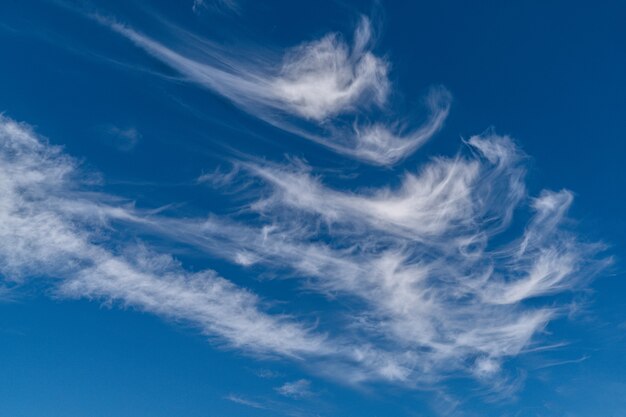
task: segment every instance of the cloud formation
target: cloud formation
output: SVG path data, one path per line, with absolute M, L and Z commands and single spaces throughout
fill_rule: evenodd
M 433 158 L 418 171 L 406 174 L 398 187 L 349 191 L 331 189 L 308 166 L 244 163 L 231 174 L 220 176 L 219 186 L 228 187 L 241 179 L 252 185 L 255 178 L 265 184 L 245 191 L 252 199 L 245 224 L 236 218 L 193 218 L 143 212 L 119 198 L 94 191 L 96 184 L 61 149 L 47 144 L 27 126 L 3 117 L 0 121 L 0 238 L 5 243 L 0 251 L 0 272 L 5 280 L 18 283 L 32 276 L 47 277 L 59 296 L 92 298 L 141 309 L 169 319 L 191 323 L 216 340 L 246 352 L 284 356 L 314 367 L 314 372 L 353 383 L 381 380 L 412 386 L 439 381 L 449 375 L 468 375 L 487 382 L 501 377 L 505 361 L 529 348 L 551 319 L 563 312 L 551 295 L 577 289 L 605 263 L 595 260 L 599 246 L 582 242 L 562 225 L 573 198 L 570 191 L 542 191 L 538 197 L 527 199 L 524 183 L 525 157 L 510 138 L 491 133 L 471 138 L 458 156 Z M 301 289 L 326 295 L 328 302 L 341 301 L 333 309 L 333 327 L 319 314 L 319 332 L 293 315 L 269 314 L 258 296 L 211 271 L 189 272 L 168 254 L 159 253 L 144 243 L 128 244 L 121 231 L 128 228 L 159 236 L 256 271 L 301 279 Z M 514 213 L 527 204 L 533 217 L 518 235 L 510 230 Z
M 245 164 L 222 178 L 236 184 L 238 174 L 247 185 L 256 177 L 267 185 L 247 192 L 257 196 L 250 202 L 245 224 L 213 216 L 208 219 L 145 219 L 154 231 L 247 268 L 260 268 L 277 276 L 301 278 L 303 288 L 352 306 L 343 313 L 342 337 L 332 340 L 345 370 L 342 376 L 354 382 L 379 379 L 409 384 L 431 381 L 459 372 L 484 380 L 500 377 L 503 363 L 527 350 L 553 317 L 562 316 L 564 307 L 546 296 L 577 290 L 608 261 L 595 259 L 601 246 L 582 242 L 563 224 L 573 199 L 571 191 L 542 191 L 538 197 L 528 199 L 524 182 L 526 157 L 510 138 L 490 132 L 467 140 L 467 150 L 452 158 L 434 158 L 416 173 L 407 173 L 398 188 L 368 189 L 356 192 L 330 189 L 310 168 L 298 163 L 284 166 Z M 512 229 L 513 212 L 528 209 L 532 217 L 523 230 Z
M 261 302 L 257 296 L 210 271 L 188 272 L 167 254 L 156 253 L 144 245 L 130 245 L 113 240 L 114 221 L 136 221 L 136 214 L 118 199 L 85 190 L 86 184 L 75 161 L 63 154 L 60 148 L 48 145 L 27 126 L 2 116 L 0 122 L 0 239 L 3 243 L 0 252 L 0 273 L 5 281 L 18 283 L 35 276 L 49 279 L 59 296 L 84 297 L 111 301 L 173 319 L 188 322 L 229 345 L 249 352 L 293 356 L 324 351 L 324 337 L 313 335 L 304 327 L 285 316 L 271 315 L 261 310 Z
M 144 212 L 121 198 L 98 192 L 97 176 L 87 176 L 75 161 L 27 127 L 3 116 L 0 120 L 0 241 L 0 273 L 8 283 L 24 283 L 35 277 L 45 278 L 58 296 L 88 298 L 140 309 L 171 320 L 189 322 L 220 343 L 252 354 L 287 356 L 312 372 L 354 384 L 380 380 L 414 388 L 462 375 L 496 386 L 507 374 L 507 361 L 533 348 L 552 319 L 563 314 L 569 295 L 586 284 L 608 261 L 598 256 L 602 245 L 585 242 L 565 221 L 574 196 L 567 190 L 544 190 L 535 196 L 528 195 L 525 179 L 527 158 L 512 138 L 491 131 L 469 138 L 456 155 L 435 157 L 405 173 L 396 186 L 369 187 L 333 186 L 330 178 L 297 160 L 277 164 L 258 160 L 237 161 L 231 173 L 204 174 L 196 182 L 239 191 L 246 209 L 230 216 L 181 217 L 170 211 Z M 250 114 L 283 129 L 326 146 L 344 156 L 387 167 L 407 157 L 440 129 L 450 109 L 450 94 L 442 87 L 433 88 L 425 101 L 430 113 L 422 125 L 372 116 L 372 111 L 389 112 L 390 87 L 388 62 L 375 54 L 370 20 L 362 17 L 350 41 L 335 33 L 298 45 L 276 56 L 262 51 L 250 58 L 174 29 L 179 38 L 167 45 L 111 19 L 95 18 L 182 75 L 185 79 L 225 97 Z M 171 256 L 149 246 L 153 236 L 235 264 L 251 276 L 298 280 L 299 286 L 289 285 L 287 299 L 265 299 L 209 270 L 193 272 Z M 294 397 L 310 394 L 308 380 L 303 379 L 278 387 L 279 394 Z M 292 300 L 315 293 L 328 309 L 309 311 Z M 176 48 L 183 38 L 189 41 L 183 53 Z M 281 314 L 271 312 L 281 301 Z M 245 402 L 235 395 L 230 401 Z
M 361 17 L 350 44 L 338 33 L 330 33 L 317 40 L 303 43 L 285 51 L 281 58 L 257 48 L 253 57 L 230 54 L 219 46 L 207 40 L 191 36 L 182 31 L 175 31 L 189 53 L 184 54 L 128 26 L 97 15 L 95 19 L 131 41 L 136 45 L 181 74 L 186 79 L 225 97 L 250 114 L 280 128 L 323 145 L 341 154 L 377 165 L 393 165 L 412 153 L 435 134 L 440 129 L 448 114 L 451 100 L 450 93 L 443 87 L 432 88 L 426 99 L 428 118 L 421 127 L 379 119 L 369 112 L 372 120 L 355 117 L 357 112 L 362 115 L 373 106 L 380 109 L 386 106 L 391 85 L 388 76 L 389 67 L 386 60 L 374 54 L 372 29 L 369 19 Z M 335 116 L 348 115 L 351 122 L 333 120 Z

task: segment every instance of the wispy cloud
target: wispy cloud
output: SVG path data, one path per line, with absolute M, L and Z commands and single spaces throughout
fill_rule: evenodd
M 314 141 L 343 154 L 374 164 L 391 165 L 411 154 L 439 130 L 448 114 L 451 98 L 449 92 L 442 87 L 433 88 L 426 99 L 426 106 L 430 114 L 424 125 L 415 127 L 410 124 L 380 120 L 354 117 L 355 112 L 363 113 L 374 106 L 381 108 L 386 105 L 391 86 L 387 76 L 388 66 L 386 60 L 375 55 L 372 49 L 373 41 L 371 23 L 362 16 L 349 45 L 338 33 L 331 33 L 317 40 L 303 43 L 288 50 L 280 57 L 259 47 L 252 57 L 227 51 L 217 45 L 179 31 L 189 53 L 178 52 L 174 46 L 168 46 L 128 26 L 97 15 L 97 20 L 127 38 L 153 56 L 177 71 L 187 79 L 229 99 L 249 113 L 285 130 Z M 352 123 L 333 122 L 333 116 L 352 115 Z
M 259 397 L 261 398 L 251 398 L 244 395 L 231 393 L 225 398 L 234 403 L 260 410 L 266 410 L 272 413 L 272 415 L 284 415 L 294 417 L 319 417 L 319 414 L 310 410 L 301 409 L 286 401 L 278 401 L 267 398 Z
M 142 137 L 142 136 L 138 129 L 134 127 L 120 127 L 113 125 L 108 125 L 97 128 L 100 134 L 104 143 L 124 152 L 128 152 L 134 149 Z
M 193 0 L 192 5 L 192 11 L 197 14 L 198 14 L 203 10 L 210 7 L 221 9 L 225 9 L 234 11 L 238 11 L 239 7 L 237 0 Z
M 30 128 L 2 116 L 0 120 L 0 241 L 0 272 L 4 279 L 18 284 L 34 277 L 46 277 L 59 296 L 90 298 L 147 311 L 172 320 L 190 323 L 220 342 L 249 353 L 287 356 L 312 372 L 353 384 L 380 380 L 412 387 L 430 385 L 452 376 L 470 377 L 508 395 L 524 378 L 507 372 L 507 360 L 534 350 L 552 319 L 566 315 L 569 294 L 584 286 L 609 260 L 598 256 L 603 246 L 586 242 L 565 221 L 574 196 L 569 190 L 544 190 L 530 197 L 525 180 L 527 158 L 512 138 L 491 131 L 469 138 L 456 155 L 435 157 L 405 173 L 395 187 L 332 186 L 327 176 L 301 162 L 271 163 L 260 160 L 238 161 L 231 173 L 213 169 L 196 181 L 240 192 L 248 207 L 231 216 L 181 217 L 166 210 L 146 212 L 117 197 L 97 192 L 97 176 L 90 177 L 58 147 L 50 146 Z M 425 101 L 430 113 L 423 125 L 397 122 L 389 113 L 390 86 L 388 60 L 375 54 L 371 23 L 362 16 L 350 40 L 334 32 L 277 54 L 261 49 L 248 56 L 173 28 L 174 41 L 163 43 L 117 21 L 97 16 L 97 20 L 180 73 L 185 79 L 225 97 L 254 116 L 347 156 L 378 165 L 393 165 L 413 152 L 442 126 L 450 107 L 450 94 L 443 88 L 433 88 Z M 284 314 L 272 314 L 271 302 L 209 270 L 192 272 L 168 254 L 157 251 L 146 242 L 127 244 L 129 230 L 139 235 L 154 235 L 224 259 L 263 276 L 299 279 L 301 294 L 320 293 L 332 309 L 332 321 L 321 311 L 306 311 L 307 306 L 297 306 L 297 312 L 314 315 L 318 321 L 300 319 L 291 300 L 281 300 Z M 309 380 L 302 379 L 277 387 L 277 393 L 296 398 L 310 394 Z M 233 395 L 228 399 L 260 409 L 263 405 Z M 514 221 L 518 213 L 530 219 Z
M 250 407 L 260 409 L 268 409 L 265 405 L 261 403 L 236 394 L 230 394 L 225 398 L 228 400 L 232 402 Z
M 312 396 L 313 394 L 310 388 L 311 384 L 309 380 L 303 379 L 299 379 L 299 380 L 288 382 L 276 388 L 277 392 L 282 395 L 291 398 L 298 399 Z
M 398 189 L 343 191 L 330 189 L 304 165 L 245 165 L 228 179 L 237 182 L 236 175 L 258 177 L 270 187 L 252 190 L 259 198 L 251 203 L 247 225 L 214 217 L 201 220 L 160 219 L 149 222 L 154 230 L 245 267 L 260 266 L 271 271 L 285 271 L 284 275 L 304 277 L 303 286 L 331 297 L 363 302 L 362 309 L 351 308 L 344 318 L 346 325 L 338 352 L 342 352 L 344 365 L 351 369 L 342 375 L 355 381 L 378 378 L 412 384 L 460 371 L 482 380 L 491 380 L 501 373 L 504 360 L 523 353 L 551 319 L 566 312 L 546 296 L 578 289 L 609 260 L 594 260 L 602 246 L 581 242 L 563 224 L 573 196 L 570 191 L 543 191 L 537 198 L 527 198 L 524 178 L 526 158 L 510 138 L 490 133 L 469 139 L 468 150 L 452 158 L 435 158 L 416 174 L 407 174 Z M 524 230 L 516 236 L 510 229 L 513 213 L 525 208 L 534 213 Z M 258 226 L 251 226 L 250 213 L 259 213 Z
M 32 275 L 54 277 L 59 295 L 106 300 L 197 325 L 205 333 L 244 351 L 315 359 L 321 368 L 342 369 L 341 377 L 352 382 L 381 379 L 413 385 L 461 370 L 482 380 L 499 374 L 504 359 L 520 354 L 560 309 L 552 302 L 524 305 L 526 300 L 574 289 L 600 265 L 592 260 L 597 246 L 580 243 L 560 225 L 573 198 L 569 191 L 543 192 L 529 203 L 535 214 L 522 234 L 496 246 L 489 241 L 507 229 L 513 211 L 524 201 L 523 156 L 509 138 L 491 135 L 469 139 L 470 155 L 434 159 L 417 174 L 407 174 L 400 188 L 351 192 L 329 189 L 304 166 L 247 166 L 220 182 L 226 184 L 238 175 L 261 177 L 270 188 L 256 190 L 260 197 L 250 208 L 266 219 L 256 226 L 214 217 L 207 220 L 143 213 L 117 198 L 83 190 L 86 185 L 75 162 L 37 136 L 31 129 L 4 117 L 0 123 L 2 188 L 0 238 L 7 243 L 0 252 L 2 274 L 15 282 Z M 345 326 L 322 337 L 291 317 L 263 313 L 259 297 L 210 271 L 188 272 L 177 261 L 144 245 L 127 245 L 115 240 L 115 227 L 122 222 L 182 242 L 247 267 L 255 265 L 308 277 L 305 287 L 353 304 L 343 319 Z
M 562 360 L 543 363 L 537 366 L 536 369 L 542 369 L 559 366 L 581 363 L 589 359 L 589 355 L 584 355 L 576 359 Z
M 3 243 L 0 250 L 0 273 L 7 281 L 19 283 L 32 276 L 48 277 L 60 296 L 85 297 L 115 302 L 195 325 L 208 335 L 248 352 L 294 356 L 325 351 L 324 337 L 315 335 L 289 317 L 269 314 L 261 310 L 261 302 L 257 296 L 210 271 L 188 272 L 167 254 L 158 254 L 144 245 L 128 245 L 114 239 L 114 221 L 135 219 L 131 208 L 113 197 L 83 190 L 87 185 L 75 161 L 63 154 L 60 148 L 48 145 L 28 127 L 3 116 L 0 121 L 0 239 Z

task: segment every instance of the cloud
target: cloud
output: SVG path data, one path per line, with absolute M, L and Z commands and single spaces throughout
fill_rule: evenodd
M 237 187 L 237 175 L 248 185 L 255 176 L 268 186 L 246 190 L 243 194 L 254 195 L 245 214 L 246 224 L 213 216 L 206 219 L 146 219 L 149 229 L 247 268 L 261 268 L 276 276 L 301 278 L 303 288 L 352 306 L 344 312 L 334 312 L 345 324 L 333 342 L 336 350 L 334 369 L 341 369 L 342 378 L 355 382 L 380 379 L 410 385 L 432 382 L 459 373 L 494 383 L 503 373 L 506 359 L 525 353 L 553 318 L 564 315 L 566 303 L 560 306 L 547 296 L 575 291 L 609 262 L 595 256 L 603 247 L 579 241 L 564 223 L 573 195 L 568 191 L 542 191 L 537 198 L 528 198 L 524 181 L 526 157 L 511 139 L 491 132 L 468 139 L 465 150 L 453 158 L 435 157 L 416 173 L 407 173 L 398 187 L 349 191 L 331 189 L 307 167 L 300 164 L 280 165 L 242 163 L 227 180 Z M 529 211 L 531 219 L 520 233 L 511 230 L 514 211 Z
M 293 113 L 306 119 L 321 120 L 350 110 L 371 101 L 380 104 L 384 103 L 388 92 L 387 67 L 384 61 L 376 57 L 367 48 L 371 38 L 370 22 L 363 17 L 354 35 L 354 44 L 350 48 L 338 34 L 330 34 L 320 39 L 297 46 L 287 52 L 275 73 L 271 73 L 269 69 L 254 69 L 244 61 L 239 62 L 216 47 L 210 50 L 206 47 L 196 52 L 202 55 L 203 61 L 193 59 L 179 53 L 125 25 L 99 16 L 99 21 L 129 39 L 155 57 L 171 66 L 189 79 L 221 94 L 247 109 L 252 110 L 259 106 L 288 113 Z
M 393 165 L 415 151 L 441 128 L 450 108 L 451 95 L 444 87 L 432 88 L 426 100 L 426 106 L 430 114 L 424 124 L 418 127 L 383 120 L 370 111 L 373 121 L 363 121 L 354 114 L 366 112 L 373 107 L 381 108 L 386 106 L 391 86 L 388 77 L 388 65 L 385 59 L 376 56 L 372 50 L 373 36 L 370 21 L 362 16 L 349 45 L 340 34 L 330 33 L 317 40 L 303 43 L 286 51 L 281 58 L 259 47 L 252 51 L 229 52 L 209 41 L 179 30 L 175 31 L 189 53 L 178 52 L 176 47 L 169 47 L 128 26 L 98 15 L 95 19 L 131 41 L 136 45 L 181 74 L 185 79 L 226 97 L 247 112 L 275 126 L 323 145 L 341 154 L 377 165 Z M 349 123 L 334 121 L 333 117 L 346 115 L 353 120 Z
M 229 394 L 226 398 L 228 400 L 232 402 L 250 407 L 258 409 L 268 409 L 265 405 L 260 403 L 253 400 L 251 400 L 240 395 L 233 394 Z
M 305 379 L 300 379 L 295 381 L 286 383 L 281 386 L 276 388 L 276 391 L 280 394 L 289 398 L 298 399 L 312 396 L 313 394 L 310 388 L 311 382 Z
M 279 74 L 269 85 L 273 95 L 293 112 L 305 118 L 320 120 L 348 111 L 365 99 L 380 105 L 384 104 L 388 94 L 389 84 L 387 77 L 387 64 L 368 50 L 372 35 L 369 20 L 363 17 L 354 34 L 354 42 L 351 48 L 336 34 L 329 34 L 318 40 L 299 45 L 288 52 L 284 58 Z
M 437 133 L 443 125 L 448 115 L 452 99 L 450 93 L 443 87 L 431 88 L 426 98 L 426 106 L 429 112 L 428 120 L 421 126 L 408 128 L 404 126 L 398 129 L 393 129 L 389 126 L 379 122 L 360 126 L 355 123 L 354 128 L 356 139 L 355 148 L 351 153 L 355 158 L 375 164 L 390 166 L 397 163 L 413 153 Z
M 237 286 L 210 270 L 190 272 L 168 254 L 158 253 L 145 243 L 129 244 L 126 234 L 130 228 L 138 230 L 151 228 L 161 235 L 167 235 L 153 224 L 174 225 L 182 219 L 164 217 L 153 223 L 155 214 L 138 211 L 127 201 L 94 191 L 98 184 L 78 166 L 74 160 L 64 154 L 61 148 L 49 145 L 28 126 L 4 117 L 0 120 L 0 238 L 5 244 L 0 249 L 0 273 L 5 282 L 24 286 L 34 278 L 43 279 L 58 297 L 86 298 L 149 312 L 165 318 L 193 325 L 218 342 L 245 352 L 264 355 L 281 355 L 297 361 L 306 358 L 311 363 L 342 364 L 356 376 L 362 366 L 367 368 L 381 360 L 375 350 L 356 356 L 350 340 L 339 336 L 332 337 L 314 332 L 313 325 L 297 321 L 293 316 L 271 314 L 262 310 L 265 303 L 248 290 Z
M 107 125 L 99 128 L 103 141 L 107 144 L 121 151 L 126 152 L 133 150 L 143 135 L 134 127 L 129 127 L 123 128 L 112 125 Z
M 254 353 L 294 356 L 322 353 L 325 349 L 324 337 L 315 335 L 287 316 L 269 314 L 261 310 L 261 300 L 250 291 L 237 286 L 212 271 L 188 272 L 169 255 L 156 253 L 144 245 L 129 245 L 115 240 L 115 221 L 137 221 L 136 214 L 117 199 L 83 189 L 94 184 L 83 183 L 84 176 L 74 160 L 63 154 L 61 148 L 49 145 L 27 126 L 2 116 L 0 120 L 0 225 L 0 274 L 6 282 L 21 283 L 33 277 L 47 278 L 59 296 L 84 297 L 105 300 L 157 314 L 164 317 L 191 323 L 211 337 L 216 337 L 230 346 Z
M 570 192 L 544 192 L 530 203 L 536 214 L 520 238 L 489 249 L 488 240 L 503 230 L 510 220 L 510 213 L 523 200 L 523 157 L 510 139 L 493 135 L 469 139 L 471 157 L 435 158 L 417 174 L 407 174 L 399 188 L 349 192 L 330 190 L 305 167 L 249 166 L 232 174 L 259 176 L 270 186 L 268 196 L 263 188 L 257 190 L 261 197 L 251 208 L 273 222 L 257 228 L 214 217 L 203 220 L 142 213 L 113 197 L 83 190 L 79 167 L 57 147 L 48 145 L 27 127 L 4 117 L 0 124 L 2 171 L 1 239 L 7 243 L 0 252 L 1 274 L 15 282 L 32 275 L 57 278 L 56 289 L 61 296 L 94 298 L 130 306 L 172 319 L 191 322 L 208 334 L 245 351 L 314 358 L 346 368 L 345 374 L 354 381 L 374 379 L 409 382 L 437 377 L 454 369 L 480 375 L 497 372 L 503 359 L 519 354 L 558 311 L 553 305 L 523 307 L 524 300 L 575 288 L 574 273 L 585 276 L 585 260 L 592 249 L 581 244 L 558 228 L 572 200 Z M 226 258 L 245 267 L 261 265 L 273 270 L 286 270 L 314 280 L 306 282 L 308 289 L 365 303 L 362 311 L 351 309 L 345 320 L 347 327 L 331 337 L 315 335 L 291 318 L 262 312 L 259 297 L 210 271 L 189 272 L 167 254 L 159 254 L 142 244 L 128 245 L 115 241 L 115 226 L 124 222 Z M 325 227 L 312 227 L 315 217 L 324 220 Z M 235 177 L 222 178 L 222 186 Z
M 224 398 L 234 403 L 260 410 L 266 410 L 274 415 L 285 415 L 293 417 L 308 417 L 319 416 L 319 414 L 306 409 L 301 409 L 286 401 L 278 401 L 267 398 L 260 397 L 253 399 L 243 395 L 231 393 Z
M 59 291 L 63 295 L 117 301 L 168 318 L 186 321 L 198 326 L 209 335 L 224 339 L 230 346 L 250 352 L 294 356 L 305 354 L 319 354 L 324 348 L 323 338 L 311 337 L 304 328 L 279 316 L 270 316 L 260 311 L 258 297 L 209 271 L 191 274 L 181 271 L 179 266 L 168 257 L 150 254 L 137 257 L 132 260 L 109 257 L 98 259 L 94 266 L 78 271 L 73 278 L 62 283 Z
M 491 137 L 474 137 L 467 143 L 481 158 L 458 158 L 450 159 L 438 158 L 427 164 L 419 172 L 405 174 L 399 187 L 392 189 L 386 187 L 361 193 L 339 192 L 326 187 L 300 167 L 289 167 L 249 165 L 249 170 L 272 186 L 272 193 L 254 204 L 252 208 L 263 213 L 284 208 L 298 210 L 320 216 L 325 222 L 340 224 L 350 223 L 351 232 L 373 228 L 381 232 L 421 241 L 450 233 L 460 235 L 474 232 L 477 227 L 476 221 L 481 221 L 487 234 L 498 225 L 497 218 L 505 225 L 510 221 L 511 211 L 525 193 L 524 183 L 520 181 L 525 169 L 519 163 L 523 156 L 517 150 L 509 138 Z M 483 238 L 476 236 L 457 236 L 469 243 L 474 243 Z M 501 199 L 501 204 L 493 205 L 494 199 Z M 486 145 L 497 149 L 486 150 Z
M 233 11 L 238 11 L 239 6 L 237 1 L 233 0 L 193 0 L 192 7 L 192 11 L 198 15 L 202 10 L 211 6 L 218 9 L 227 9 Z
M 254 371 L 254 374 L 260 378 L 265 379 L 272 379 L 281 377 L 283 375 L 279 372 L 274 370 L 268 369 L 258 369 Z
M 508 393 L 524 379 L 508 371 L 509 359 L 531 352 L 547 338 L 546 329 L 552 320 L 566 315 L 569 298 L 611 261 L 601 256 L 602 245 L 586 242 L 566 221 L 574 194 L 567 190 L 545 190 L 529 196 L 525 176 L 528 159 L 512 138 L 489 131 L 465 141 L 456 156 L 437 156 L 405 172 L 392 187 L 337 186 L 326 174 L 295 160 L 277 164 L 259 160 L 237 161 L 232 171 L 211 170 L 196 180 L 237 195 L 245 208 L 229 216 L 184 217 L 172 210 L 145 211 L 118 197 L 98 192 L 97 176 L 88 176 L 61 148 L 49 145 L 28 127 L 4 117 L 0 119 L 0 242 L 0 272 L 6 281 L 17 285 L 42 276 L 58 296 L 87 298 L 146 311 L 171 320 L 191 323 L 219 343 L 250 353 L 288 357 L 311 372 L 355 385 L 379 380 L 408 387 L 430 387 L 452 377 L 471 378 L 501 393 Z M 185 79 L 225 97 L 254 116 L 347 156 L 378 165 L 391 166 L 411 154 L 441 127 L 450 109 L 450 94 L 443 88 L 433 88 L 425 101 L 430 113 L 422 125 L 409 121 L 402 124 L 387 114 L 391 95 L 387 60 L 375 55 L 370 21 L 362 17 L 350 41 L 335 32 L 277 54 L 263 50 L 248 54 L 225 48 L 177 29 L 169 46 L 114 20 L 95 18 L 180 73 Z M 191 271 L 167 253 L 158 252 L 147 243 L 155 236 L 172 245 L 182 244 L 200 253 L 224 259 L 261 278 L 298 280 L 299 286 L 285 285 L 287 297 L 267 300 L 209 270 Z M 276 388 L 279 393 L 296 398 L 310 393 L 308 380 L 303 379 Z M 296 301 L 313 293 L 323 296 L 325 309 L 308 310 L 309 304 Z M 271 312 L 279 301 L 284 314 Z M 234 396 L 229 400 L 245 404 L 244 400 Z

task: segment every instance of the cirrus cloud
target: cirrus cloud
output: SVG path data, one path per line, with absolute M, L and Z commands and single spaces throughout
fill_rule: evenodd
M 441 128 L 449 112 L 451 100 L 451 94 L 443 87 L 432 88 L 425 101 L 429 115 L 422 126 L 374 119 L 370 122 L 361 122 L 357 116 L 372 107 L 383 108 L 387 103 L 390 87 L 388 63 L 373 53 L 373 36 L 370 20 L 362 16 L 353 35 L 352 44 L 348 44 L 342 36 L 336 33 L 328 34 L 317 40 L 303 43 L 285 51 L 282 58 L 256 47 L 254 56 L 237 55 L 206 39 L 199 39 L 180 30 L 174 32 L 179 38 L 176 42 L 184 44 L 189 53 L 185 54 L 126 25 L 100 15 L 94 15 L 96 20 L 128 39 L 154 57 L 178 72 L 189 82 L 199 85 L 227 98 L 248 113 L 284 130 L 322 145 L 336 152 L 371 164 L 387 166 L 394 165 L 415 151 Z M 351 123 L 333 121 L 339 115 L 351 116 Z

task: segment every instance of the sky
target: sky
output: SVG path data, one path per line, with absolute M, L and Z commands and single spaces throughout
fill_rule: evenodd
M 626 52 L 623 2 L 402 2 L 198 0 L 162 1 L 0 0 L 0 415 L 20 417 L 146 416 L 231 417 L 621 416 L 626 406 L 625 210 Z

